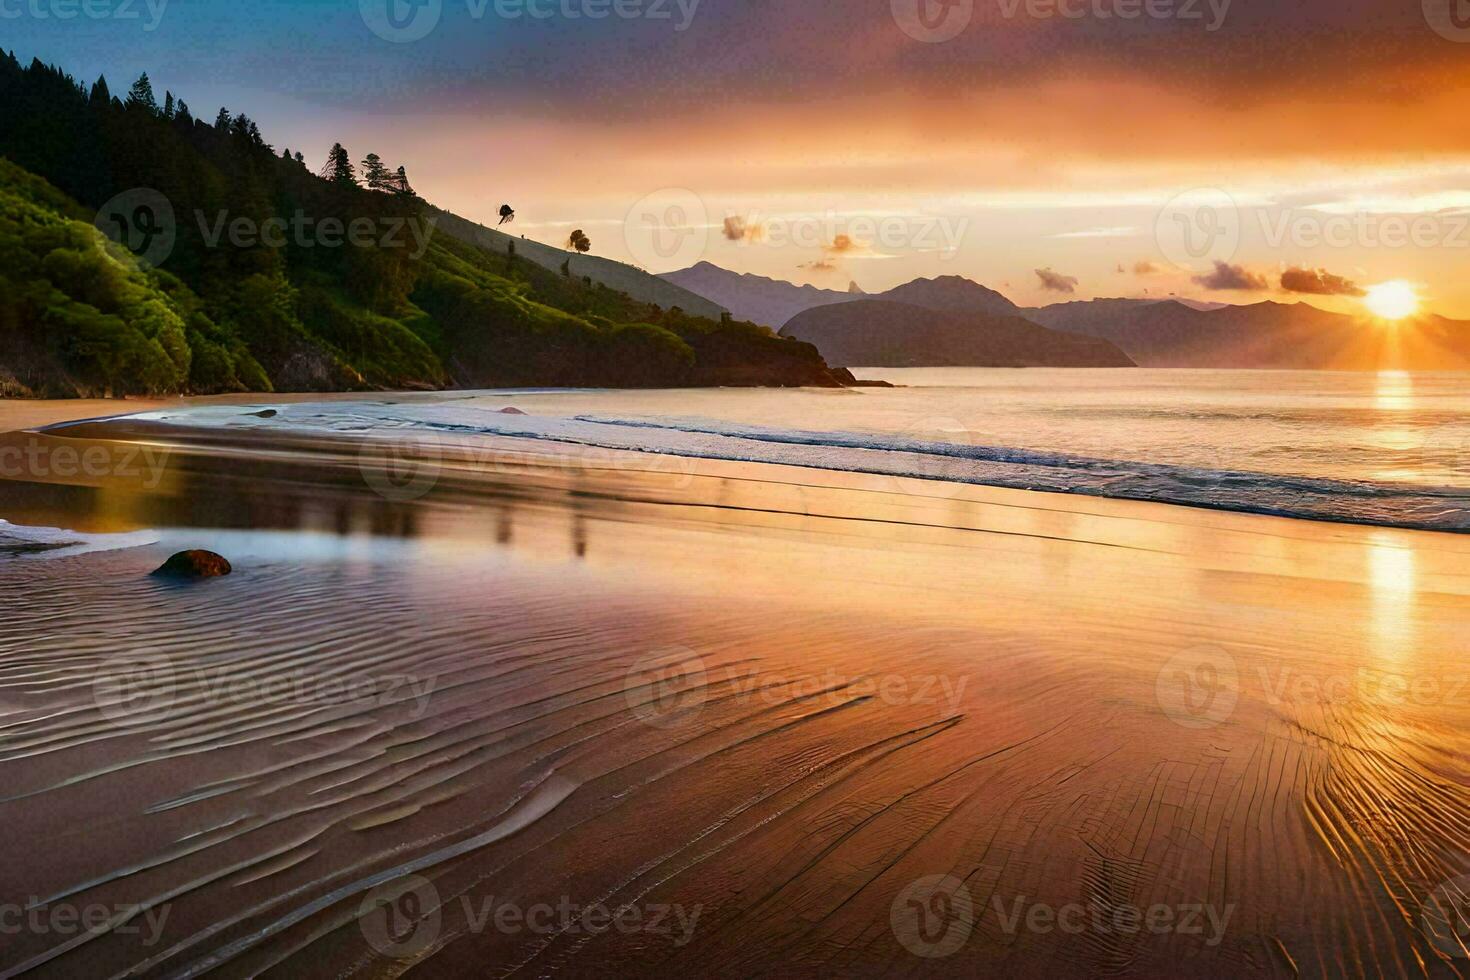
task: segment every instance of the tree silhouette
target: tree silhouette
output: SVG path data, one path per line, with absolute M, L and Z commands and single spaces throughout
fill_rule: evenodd
M 111 104 L 111 95 L 104 75 L 100 75 L 97 81 L 93 84 L 90 95 L 90 102 L 94 107 L 105 108 Z
M 145 71 L 135 82 L 130 90 L 126 104 L 130 107 L 140 106 L 152 113 L 158 113 L 158 105 L 148 76 Z
M 390 172 L 377 153 L 369 153 L 362 162 L 362 181 L 365 186 L 373 190 L 388 191 L 393 189 Z
M 222 132 L 228 130 L 231 122 L 231 116 L 227 108 L 222 106 L 218 114 L 214 125 L 215 129 Z
M 229 133 L 243 144 L 254 147 L 261 147 L 265 145 L 263 138 L 257 125 L 246 114 L 242 113 L 232 119 L 229 125 Z
M 172 120 L 175 115 L 175 101 L 171 91 L 167 91 L 163 107 L 163 118 Z
M 357 184 L 356 171 L 345 148 L 339 143 L 334 143 L 326 162 L 318 175 L 336 184 Z
M 404 166 L 399 166 L 395 174 L 392 178 L 394 189 L 399 193 L 409 195 L 414 193 L 407 177 Z
M 581 229 L 576 229 L 570 235 L 568 241 L 568 247 L 575 249 L 578 253 L 585 253 L 590 251 L 591 245 L 590 239 L 586 235 Z
M 509 204 L 503 204 L 499 211 L 500 220 L 498 224 L 502 225 L 508 222 L 513 222 L 515 218 L 515 213 Z

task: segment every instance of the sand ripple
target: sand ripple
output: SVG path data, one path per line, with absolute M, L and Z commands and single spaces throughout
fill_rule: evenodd
M 0 818 L 9 836 L 0 900 L 26 913 L 102 907 L 92 932 L 53 927 L 4 935 L 3 976 L 284 975 L 758 975 L 1467 976 L 1470 960 L 1423 920 L 1470 872 L 1470 686 L 1464 685 L 1470 558 L 1461 538 L 1117 506 L 1081 511 L 1029 494 L 936 498 L 755 471 L 699 475 L 676 491 L 631 472 L 497 471 L 478 486 L 387 513 L 368 495 L 321 519 L 253 468 L 248 492 L 218 459 L 196 479 L 160 547 L 0 562 Z M 221 547 L 236 560 L 236 575 L 185 589 L 147 577 L 163 551 L 182 537 Z M 562 904 L 642 916 L 628 932 L 554 914 L 537 928 L 484 914 Z M 276 535 L 214 530 L 222 513 L 297 514 L 297 529 Z M 1141 929 L 1131 917 L 1159 909 L 1169 928 Z

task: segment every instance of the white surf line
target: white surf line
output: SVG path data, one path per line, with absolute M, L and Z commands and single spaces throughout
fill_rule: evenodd
M 111 415 L 61 421 L 20 431 L 40 433 L 46 433 L 84 424 L 108 422 L 146 415 L 163 409 L 146 409 L 136 412 L 128 412 Z

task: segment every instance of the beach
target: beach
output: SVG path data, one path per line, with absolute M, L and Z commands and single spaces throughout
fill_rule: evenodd
M 511 436 L 302 430 L 227 398 L 243 428 L 146 417 L 0 435 L 20 469 L 0 480 L 0 588 L 8 613 L 0 622 L 0 818 L 10 833 L 0 903 L 44 924 L 6 935 L 0 975 L 317 975 L 419 976 L 766 975 L 1467 976 L 1463 896 L 1470 891 L 1470 665 L 1470 539 L 1463 535 L 735 459 L 699 458 Z M 0 431 L 117 413 L 117 404 L 0 403 Z M 171 552 L 216 550 L 235 565 L 229 577 L 179 586 L 149 575 Z

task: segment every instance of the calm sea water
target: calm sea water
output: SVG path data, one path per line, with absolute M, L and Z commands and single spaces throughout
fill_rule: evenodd
M 1010 371 L 959 369 L 874 369 L 858 375 L 912 386 L 904 395 L 941 402 L 975 441 L 1168 464 L 1298 476 L 1470 487 L 1470 374 L 1154 370 L 1104 372 L 1067 370 Z
M 1118 370 L 858 369 L 857 376 L 892 381 L 896 389 L 818 390 L 728 389 L 636 391 L 583 390 L 467 392 L 283 405 L 271 421 L 243 416 L 238 406 L 212 406 L 152 413 L 155 418 L 232 426 L 293 426 L 353 433 L 390 431 L 459 439 L 503 435 L 702 457 L 761 461 L 1022 488 L 1147 500 L 1320 519 L 1470 531 L 1470 374 Z

